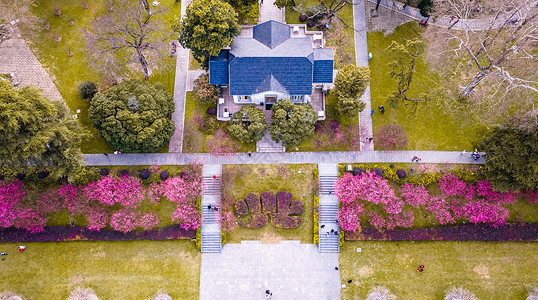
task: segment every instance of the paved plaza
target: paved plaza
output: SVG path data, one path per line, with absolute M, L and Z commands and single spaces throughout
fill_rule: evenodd
M 259 241 L 244 241 L 240 244 L 228 244 L 223 247 L 222 253 L 202 253 L 200 288 L 200 299 L 229 299 L 240 300 L 265 299 L 265 292 L 268 288 L 273 294 L 270 299 L 307 299 L 311 300 L 320 299 L 340 299 L 340 272 L 334 268 L 338 265 L 338 253 L 319 253 L 317 245 L 309 244 L 302 244 L 298 241 L 282 241 L 278 244 L 263 244 Z

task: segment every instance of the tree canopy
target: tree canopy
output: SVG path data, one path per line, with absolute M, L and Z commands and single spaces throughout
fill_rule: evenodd
M 243 143 L 256 142 L 262 139 L 267 129 L 267 125 L 264 112 L 253 105 L 246 105 L 241 108 L 241 110 L 233 114 L 227 128 L 231 135 Z
M 338 97 L 338 108 L 340 112 L 351 116 L 355 116 L 364 109 L 365 105 L 360 99 L 364 92 L 368 86 L 370 77 L 370 72 L 368 67 L 358 67 L 353 64 L 349 64 L 340 69 L 337 74 L 335 80 L 335 92 Z
M 82 166 L 80 151 L 78 145 L 85 136 L 85 132 L 77 121 L 73 119 L 66 105 L 60 101 L 53 102 L 42 96 L 39 90 L 31 87 L 25 87 L 19 90 L 14 88 L 12 84 L 5 80 L 0 79 L 0 166 L 8 168 L 15 173 L 25 173 L 29 167 L 48 170 L 55 177 L 67 175 L 76 175 Z
M 229 3 L 218 0 L 195 0 L 187 6 L 185 17 L 181 20 L 176 16 L 172 28 L 179 33 L 179 41 L 183 47 L 191 49 L 194 58 L 199 62 L 204 63 L 209 56 L 217 55 L 223 47 L 230 46 L 233 38 L 239 34 L 241 29 L 238 23 L 238 15 Z
M 90 105 L 89 114 L 94 126 L 99 130 L 99 134 L 112 146 L 116 149 L 123 152 L 152 152 L 163 146 L 170 138 L 175 130 L 175 125 L 171 118 L 175 108 L 172 96 L 167 92 L 161 83 L 152 84 L 140 82 L 136 80 L 127 80 L 94 97 Z
M 314 125 L 318 119 L 317 115 L 310 104 L 297 104 L 293 103 L 288 99 L 284 99 L 272 105 L 272 122 L 269 129 L 271 134 L 272 139 L 278 142 L 282 141 L 282 144 L 286 147 L 294 147 L 300 145 L 309 137 L 313 134 L 315 129 Z
M 194 81 L 193 94 L 194 99 L 202 104 L 216 104 L 219 96 L 219 89 L 217 86 L 209 84 L 209 74 L 202 74 Z
M 485 168 L 485 175 L 495 189 L 503 191 L 510 189 L 514 190 L 525 189 L 531 190 L 538 189 L 538 127 L 529 130 L 507 127 L 496 127 L 490 135 L 486 136 L 481 142 L 479 148 L 487 153 Z

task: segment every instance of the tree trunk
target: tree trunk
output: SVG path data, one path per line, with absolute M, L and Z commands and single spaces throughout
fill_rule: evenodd
M 145 79 L 149 78 L 149 74 L 148 65 L 146 60 L 141 50 L 139 49 L 137 49 L 137 53 L 139 60 L 140 64 L 141 64 Z
M 374 15 L 378 15 L 377 14 L 380 4 L 381 0 L 377 0 L 376 2 L 376 6 L 374 11 Z M 366 1 L 368 0 L 364 0 Z
M 460 94 L 465 97 L 469 97 L 472 93 L 476 87 L 485 77 L 491 73 L 491 71 L 488 67 L 488 69 L 482 70 L 476 74 L 474 78 L 472 79 L 470 83 L 461 90 Z

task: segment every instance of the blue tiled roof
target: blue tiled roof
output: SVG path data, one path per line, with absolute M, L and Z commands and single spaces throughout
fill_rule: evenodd
M 253 28 L 253 38 L 270 48 L 273 48 L 290 38 L 291 34 L 291 30 L 290 26 L 271 20 L 258 25 Z
M 333 83 L 333 72 L 334 54 L 332 48 L 314 48 L 314 62 L 313 83 Z
M 229 50 L 221 50 L 218 56 L 214 56 L 210 57 L 209 64 L 209 68 L 210 84 L 216 85 L 221 84 L 228 84 L 229 82 L 228 70 L 229 58 Z
M 236 57 L 229 63 L 230 73 L 230 95 L 248 95 L 263 92 L 260 88 L 266 88 L 262 84 L 266 79 L 273 75 L 276 80 L 289 94 L 296 95 L 309 95 L 312 91 L 312 83 L 313 65 L 310 60 L 306 57 Z
M 274 91 L 283 93 L 287 93 L 286 89 L 285 89 L 279 81 L 271 74 L 255 89 L 262 92 L 265 91 Z

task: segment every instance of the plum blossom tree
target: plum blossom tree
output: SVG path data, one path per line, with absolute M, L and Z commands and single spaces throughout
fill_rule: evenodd
M 136 208 L 144 200 L 146 192 L 139 178 L 128 176 L 122 177 L 118 177 L 111 175 L 103 177 L 99 180 L 91 182 L 83 189 L 85 195 L 88 199 L 100 202 L 105 205 L 110 206 L 117 203 L 130 208 Z

